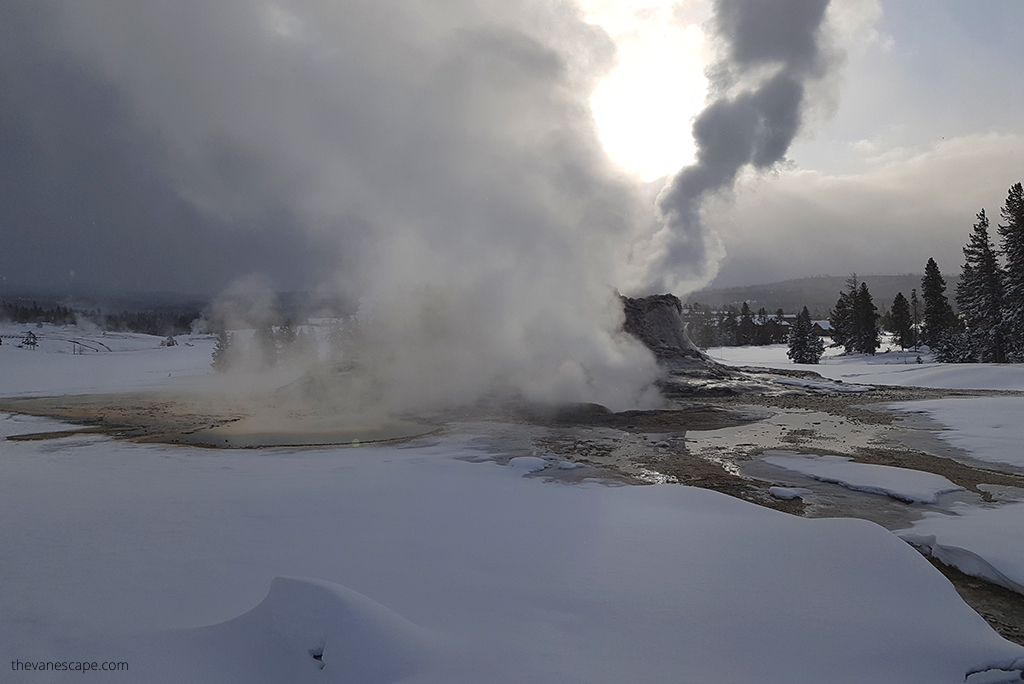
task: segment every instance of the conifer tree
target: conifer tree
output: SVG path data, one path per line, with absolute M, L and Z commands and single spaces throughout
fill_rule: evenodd
M 740 319 L 737 326 L 736 335 L 736 342 L 737 346 L 745 346 L 753 343 L 755 334 L 755 326 L 753 321 L 752 312 L 747 302 L 744 301 L 741 308 Z
M 968 243 L 964 248 L 965 261 L 957 288 L 956 299 L 965 323 L 967 338 L 975 360 L 982 362 L 1005 362 L 1005 339 L 1001 315 L 1003 282 L 1003 275 L 998 263 L 995 250 L 989 238 L 989 221 L 983 208 L 979 213 Z
M 853 303 L 858 287 L 856 274 L 851 274 L 847 281 L 847 292 L 841 292 L 834 309 L 830 312 L 829 321 L 832 331 L 833 347 L 843 346 L 847 353 L 854 351 L 856 334 L 855 323 L 853 317 Z
M 789 344 L 787 355 L 794 363 L 811 364 L 817 364 L 824 351 L 824 346 L 820 337 L 814 332 L 809 312 L 806 305 L 797 317 L 790 331 Z
M 1005 289 L 1003 295 L 1003 318 L 1005 323 L 1007 339 L 1007 351 L 1013 361 L 1024 361 L 1024 187 L 1018 182 L 1009 189 L 1006 201 L 1001 210 L 1001 217 L 1004 223 L 998 224 L 998 231 L 1002 239 L 1001 250 L 1005 260 Z
M 233 353 L 232 346 L 234 343 L 234 335 L 226 330 L 221 330 L 218 334 L 216 343 L 212 355 L 211 367 L 218 372 L 225 372 L 229 369 L 233 361 Z
M 905 350 L 909 347 L 913 346 L 913 336 L 911 312 L 909 302 L 900 291 L 894 299 L 890 313 L 890 331 L 894 334 L 896 342 L 900 345 L 901 349 Z
M 880 343 L 877 308 L 873 305 L 872 297 L 866 284 L 862 282 L 852 301 L 852 319 L 854 351 L 874 355 Z
M 261 357 L 262 364 L 266 367 L 271 367 L 277 364 L 279 353 L 279 346 L 274 331 L 273 326 L 268 323 L 257 328 L 254 332 L 253 338 Z
M 785 342 L 788 338 L 786 331 L 787 326 L 785 320 L 783 309 L 779 308 L 776 312 L 774 317 L 770 322 L 772 328 L 771 343 L 774 344 Z
M 718 343 L 722 346 L 735 346 L 737 337 L 738 326 L 736 318 L 737 312 L 734 307 L 730 306 L 719 312 L 717 324 L 718 334 L 719 339 Z
M 912 343 L 916 352 L 920 341 L 920 315 L 921 309 L 919 300 L 917 294 L 916 288 L 913 288 L 910 303 L 912 322 Z
M 929 258 L 925 268 L 925 272 L 922 282 L 922 297 L 924 301 L 923 324 L 920 334 L 920 342 L 930 347 L 936 347 L 943 334 L 955 326 L 955 318 L 946 294 L 946 284 L 934 259 Z

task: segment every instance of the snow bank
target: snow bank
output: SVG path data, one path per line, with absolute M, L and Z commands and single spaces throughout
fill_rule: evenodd
M 429 635 L 391 610 L 344 586 L 313 579 L 276 577 L 266 598 L 253 610 L 227 622 L 208 627 L 155 634 L 141 640 L 135 653 L 147 653 L 151 668 L 165 678 L 185 682 L 217 681 L 256 684 L 315 682 L 355 684 L 386 684 L 406 680 L 422 669 L 429 649 Z
M 976 459 L 1024 468 L 1024 423 L 1021 419 L 1024 399 L 1017 397 L 977 397 L 973 398 L 952 398 L 891 404 L 891 408 L 914 413 L 922 413 L 949 427 L 937 433 L 939 437 L 951 445 L 964 450 Z
M 514 476 L 509 468 L 469 462 L 486 456 L 464 435 L 396 447 L 231 452 L 117 442 L 102 438 L 0 443 L 0 571 L 6 591 L 0 593 L 0 660 L 102 658 L 130 661 L 130 672 L 104 674 L 104 681 L 238 684 L 391 681 L 425 684 L 717 681 L 962 683 L 969 672 L 1024 665 L 1024 649 L 1000 638 L 927 561 L 893 534 L 865 520 L 796 518 L 706 490 L 677 486 L 567 485 Z M 284 575 L 320 578 L 316 581 L 277 580 L 266 596 L 270 578 Z
M 956 567 L 966 574 L 983 578 L 1024 595 L 1024 545 L 1021 540 L 1024 529 L 1024 502 L 1003 504 L 997 507 L 978 507 L 956 502 L 952 508 L 953 515 L 930 513 L 907 529 L 895 532 L 903 539 L 921 548 L 942 562 Z
M 542 471 L 549 465 L 547 461 L 541 457 L 531 456 L 523 456 L 511 458 L 507 465 L 509 469 L 525 474 Z
M 786 455 L 782 452 L 766 452 L 765 462 L 802 474 L 820 481 L 837 484 L 854 490 L 886 495 L 899 500 L 911 503 L 936 503 L 938 495 L 964 489 L 942 476 L 931 473 L 889 466 L 853 462 L 851 458 L 839 456 L 798 456 Z

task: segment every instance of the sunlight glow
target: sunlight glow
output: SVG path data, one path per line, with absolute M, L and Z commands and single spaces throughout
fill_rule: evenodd
M 591 104 L 601 139 L 609 156 L 624 168 L 648 181 L 676 172 L 693 161 L 692 119 L 703 107 L 707 86 L 704 69 L 710 58 L 710 51 L 702 29 L 702 2 L 686 3 L 690 11 L 682 12 L 683 4 L 660 0 L 583 0 L 581 4 L 588 19 L 610 33 L 618 48 L 618 64 L 593 92 Z

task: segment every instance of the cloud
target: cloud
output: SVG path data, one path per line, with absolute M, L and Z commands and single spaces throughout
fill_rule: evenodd
M 715 286 L 764 283 L 795 277 L 842 273 L 881 274 L 921 272 L 928 257 L 934 257 L 944 274 L 956 274 L 963 260 L 962 250 L 978 209 L 984 208 L 994 216 L 1004 200 L 1007 188 L 1021 177 L 1019 160 L 1024 154 L 1024 135 L 991 133 L 956 137 L 916 151 L 897 150 L 877 159 L 869 170 L 854 174 L 829 174 L 793 168 L 772 176 L 745 175 L 738 184 L 733 201 L 717 200 L 705 206 L 706 221 L 719 233 L 727 251 Z

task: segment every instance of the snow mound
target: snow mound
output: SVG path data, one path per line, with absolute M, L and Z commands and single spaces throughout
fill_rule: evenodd
M 545 469 L 548 464 L 546 460 L 542 458 L 534 456 L 523 456 L 511 458 L 507 465 L 508 469 L 526 474 L 540 471 Z
M 853 490 L 885 495 L 909 503 L 936 503 L 938 495 L 964 489 L 939 475 L 910 469 L 853 462 L 851 458 L 838 456 L 794 456 L 769 451 L 769 455 L 762 460 L 773 465 L 803 474 L 819 481 L 837 484 Z
M 956 567 L 966 574 L 979 577 L 1024 595 L 1024 545 L 1009 540 L 1018 539 L 1024 526 L 1024 502 L 1011 503 L 992 508 L 973 506 L 957 502 L 952 508 L 954 515 L 928 513 L 909 528 L 896 531 L 897 535 L 944 563 Z
M 320 580 L 276 576 L 265 599 L 251 611 L 224 623 L 180 632 L 168 641 L 177 641 L 182 650 L 173 659 L 177 664 L 186 661 L 197 668 L 195 673 L 179 672 L 179 676 L 195 681 L 243 681 L 252 684 L 284 682 L 343 682 L 347 684 L 386 684 L 404 680 L 421 670 L 427 657 L 426 633 L 395 612 L 357 592 L 340 585 Z

